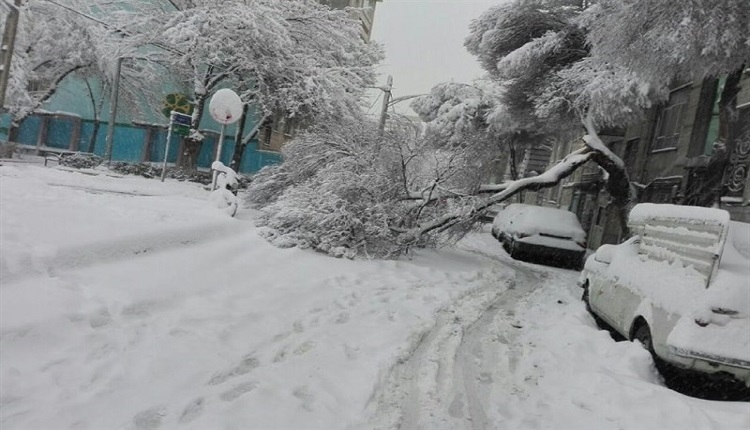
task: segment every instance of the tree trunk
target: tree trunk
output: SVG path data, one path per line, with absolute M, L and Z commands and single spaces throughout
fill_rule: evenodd
M 199 126 L 205 106 L 206 98 L 206 94 L 197 94 L 194 110 L 192 116 L 190 134 L 182 139 L 182 143 L 183 151 L 178 159 L 177 166 L 178 168 L 189 171 L 197 171 L 198 158 L 201 151 L 203 140 L 203 136 L 199 134 Z
M 88 145 L 87 152 L 92 153 L 94 153 L 95 147 L 95 143 L 97 139 L 98 132 L 101 124 L 101 120 L 95 119 L 93 123 L 93 131 Z
M 237 126 L 237 132 L 235 136 L 235 141 L 234 152 L 229 167 L 236 172 L 239 172 L 240 165 L 246 145 L 243 141 L 243 138 L 246 118 L 249 108 L 249 104 L 243 104 L 243 110 Z
M 594 127 L 591 118 L 587 117 L 583 122 L 588 134 L 584 139 L 589 147 L 592 151 L 592 155 L 591 159 L 595 162 L 608 173 L 608 177 L 606 185 L 606 189 L 618 211 L 620 221 L 621 233 L 621 237 L 626 238 L 630 236 L 630 232 L 627 224 L 628 216 L 635 202 L 635 194 L 631 184 L 623 161 L 616 155 L 609 150 L 599 137 Z
M 516 157 L 516 135 L 512 135 L 507 141 L 508 148 L 509 150 L 508 154 L 509 160 L 508 164 L 509 164 L 510 175 L 512 180 L 518 180 L 518 175 Z
M 182 141 L 182 148 L 183 150 L 178 160 L 177 167 L 187 171 L 197 171 L 198 158 L 200 154 L 202 145 L 202 140 L 196 140 L 189 137 L 184 137 Z
M 609 176 L 606 185 L 606 189 L 612 199 L 612 203 L 617 209 L 621 232 L 621 237 L 626 238 L 630 236 L 630 232 L 627 223 L 629 214 L 635 202 L 629 178 L 625 169 L 621 168 L 607 156 L 601 152 L 594 150 L 592 154 L 592 160 L 605 170 Z
M 8 141 L 13 142 L 17 142 L 17 140 L 20 128 L 21 122 L 14 119 L 11 122 L 8 134 Z

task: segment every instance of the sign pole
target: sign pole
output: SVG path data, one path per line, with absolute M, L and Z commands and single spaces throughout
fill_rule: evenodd
M 171 111 L 166 141 L 164 158 L 161 176 L 161 182 L 164 182 L 165 179 L 167 162 L 169 150 L 169 146 L 171 142 L 172 126 L 175 117 L 176 111 Z
M 217 151 L 215 161 L 220 161 L 221 154 L 223 143 L 225 132 L 226 124 L 222 123 L 221 127 L 220 136 L 218 143 Z M 216 189 L 216 185 L 218 176 L 218 171 L 214 170 L 213 172 L 212 185 L 212 191 Z
M 213 119 L 221 124 L 221 130 L 216 153 L 214 164 L 220 161 L 226 125 L 234 123 L 242 116 L 243 108 L 243 104 L 240 98 L 234 91 L 225 88 L 217 91 L 212 97 L 209 103 L 209 111 Z M 218 172 L 212 164 L 212 169 L 213 173 L 211 191 L 216 190 L 218 176 Z

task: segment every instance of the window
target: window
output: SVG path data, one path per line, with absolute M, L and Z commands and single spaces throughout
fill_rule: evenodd
M 652 150 L 655 151 L 677 148 L 682 124 L 686 111 L 690 88 L 689 86 L 673 92 L 667 105 L 661 112 L 658 122 L 655 142 Z
M 261 140 L 262 147 L 266 149 L 270 148 L 270 144 L 272 135 L 272 130 L 270 126 L 266 126 L 263 130 L 263 136 Z
M 294 120 L 290 118 L 285 118 L 283 122 L 283 133 L 284 135 L 291 136 L 294 130 Z
M 27 88 L 29 92 L 33 94 L 48 91 L 53 85 L 51 80 L 45 79 L 31 79 L 28 83 Z

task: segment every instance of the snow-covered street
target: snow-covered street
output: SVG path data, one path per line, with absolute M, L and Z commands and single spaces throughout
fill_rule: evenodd
M 555 428 L 604 429 L 750 429 L 750 403 L 704 401 L 679 394 L 663 387 L 649 354 L 638 344 L 616 341 L 598 328 L 580 300 L 577 272 L 513 261 L 487 231 L 472 233 L 454 249 L 424 251 L 397 261 L 335 259 L 309 250 L 275 248 L 256 234 L 253 211 L 242 208 L 234 219 L 208 204 L 208 190 L 194 183 L 121 176 L 102 169 L 81 172 L 22 163 L 0 165 L 0 427 L 4 429 L 245 429 L 249 428 L 390 429 L 532 429 Z

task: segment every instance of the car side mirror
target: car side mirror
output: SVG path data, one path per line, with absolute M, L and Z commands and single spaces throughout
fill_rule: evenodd
M 615 246 L 613 245 L 606 244 L 599 247 L 596 252 L 594 256 L 595 261 L 606 264 L 610 264 L 615 250 Z

